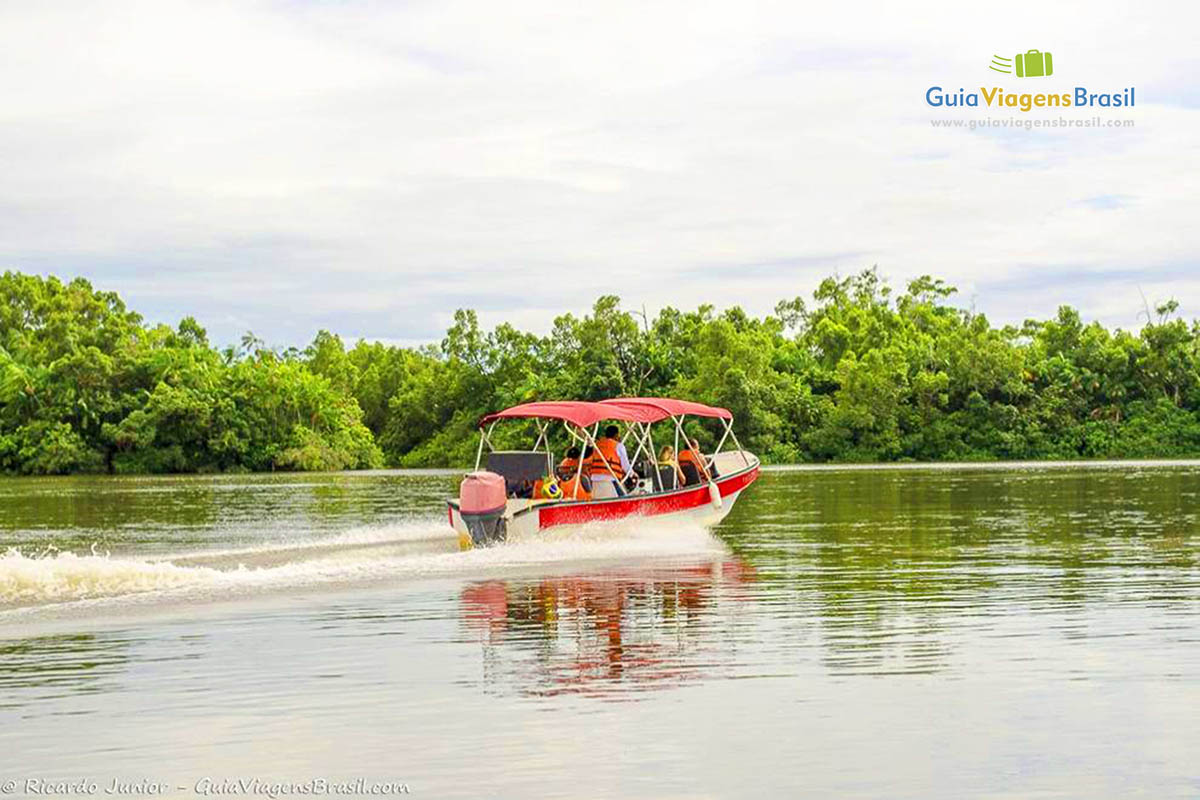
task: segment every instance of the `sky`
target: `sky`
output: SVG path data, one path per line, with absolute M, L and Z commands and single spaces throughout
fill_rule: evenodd
M 1110 326 L 1140 326 L 1146 306 L 1175 297 L 1185 317 L 1200 316 L 1200 60 L 1194 46 L 1200 6 L 1177 2 L 948 3 L 444 2 L 0 2 L 0 269 L 89 279 L 156 323 L 194 315 L 220 344 L 251 331 L 272 345 L 305 345 L 321 327 L 345 337 L 412 344 L 440 339 L 456 308 L 474 308 L 488 327 L 502 321 L 543 333 L 559 313 L 585 314 L 600 294 L 618 294 L 628 309 L 735 305 L 763 315 L 781 299 L 809 295 L 823 278 L 876 266 L 895 288 L 926 272 L 959 287 L 957 302 L 1002 323 L 1052 315 L 1065 302 Z M 1137 91 L 1131 109 L 931 108 L 925 99 L 931 85 L 953 92 L 998 86 L 1009 92 Z M 933 120 L 1089 119 L 1133 121 L 1130 128 L 934 128 Z M 990 61 L 1032 49 L 1053 53 L 1054 75 L 1025 79 L 988 70 Z

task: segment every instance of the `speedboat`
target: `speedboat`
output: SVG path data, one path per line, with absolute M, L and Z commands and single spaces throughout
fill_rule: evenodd
M 728 514 L 741 493 L 758 477 L 760 462 L 755 455 L 742 449 L 732 429 L 732 414 L 726 409 L 673 398 L 618 398 L 596 402 L 576 401 L 529 402 L 486 415 L 479 422 L 480 436 L 475 469 L 461 480 L 459 497 L 447 500 L 448 517 L 464 549 L 515 539 L 535 538 L 551 529 L 637 517 L 681 519 L 703 525 L 714 525 Z M 624 444 L 630 453 L 631 476 L 610 476 L 626 490 L 618 497 L 580 499 L 579 494 L 551 499 L 530 496 L 529 486 L 557 473 L 553 443 L 596 448 L 602 422 L 625 422 Z M 679 454 L 681 441 L 687 445 L 684 423 L 688 416 L 718 420 L 722 435 L 712 454 L 704 454 L 704 475 L 693 470 L 681 480 L 676 466 L 661 467 L 656 461 L 653 435 L 656 422 L 670 427 L 666 435 Z M 531 422 L 536 439 L 531 450 L 502 450 L 492 447 L 497 424 L 516 421 Z M 579 474 L 591 469 L 580 458 Z M 730 441 L 734 449 L 722 449 Z

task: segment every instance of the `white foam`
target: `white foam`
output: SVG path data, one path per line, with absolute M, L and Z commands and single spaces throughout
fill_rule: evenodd
M 434 519 L 417 519 L 355 527 L 328 537 L 313 539 L 295 539 L 275 540 L 245 547 L 219 550 L 211 549 L 184 551 L 157 557 L 156 560 L 177 562 L 195 559 L 210 559 L 243 556 L 251 558 L 257 555 L 267 555 L 292 551 L 300 552 L 358 546 L 423 542 L 457 538 L 455 534 L 441 517 Z
M 79 556 L 69 551 L 27 556 L 13 548 L 0 557 L 0 605 L 23 605 L 65 601 L 100 596 L 136 593 L 189 586 L 212 579 L 218 574 L 216 570 L 194 567 L 182 567 L 166 562 L 153 562 L 96 555 Z
M 155 560 L 97 554 L 84 555 L 56 551 L 30 556 L 12 549 L 0 557 L 0 607 L 16 608 L 136 596 L 144 600 L 158 596 L 174 599 L 228 597 L 265 590 L 321 584 L 349 584 L 380 579 L 484 575 L 491 576 L 589 563 L 610 562 L 624 565 L 649 559 L 724 554 L 724 546 L 703 528 L 634 520 L 585 526 L 534 540 L 463 552 L 452 550 L 456 539 L 446 526 L 431 520 L 347 530 L 333 537 L 309 542 L 287 542 L 229 551 L 197 552 Z M 418 548 L 426 540 L 434 550 Z

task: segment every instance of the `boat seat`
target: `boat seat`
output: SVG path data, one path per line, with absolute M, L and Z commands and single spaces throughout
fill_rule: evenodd
M 688 462 L 684 462 L 680 466 L 683 473 L 685 486 L 695 485 L 701 483 L 701 476 L 695 464 Z
M 678 483 L 677 479 L 674 475 L 675 471 L 673 467 L 669 466 L 659 466 L 655 475 L 655 487 L 656 491 L 662 491 L 671 490 L 678 487 Z
M 548 474 L 548 460 L 546 451 L 494 451 L 487 454 L 486 467 L 488 471 L 501 475 L 505 478 L 507 494 L 513 495 L 525 485 L 531 485 Z

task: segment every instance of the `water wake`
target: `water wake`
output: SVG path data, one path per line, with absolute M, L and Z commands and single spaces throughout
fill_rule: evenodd
M 0 606 L 27 605 L 176 588 L 193 585 L 216 578 L 217 570 L 96 555 L 79 556 L 71 552 L 50 552 L 28 557 L 14 548 L 0 556 Z
M 0 556 L 0 611 L 67 603 L 132 597 L 151 602 L 160 597 L 171 601 L 225 597 L 312 585 L 351 584 L 395 578 L 490 576 L 534 572 L 587 563 L 621 563 L 660 558 L 700 556 L 725 553 L 723 545 L 700 526 L 633 520 L 587 526 L 533 540 L 459 553 L 457 539 L 440 518 L 396 524 L 351 529 L 330 537 L 305 541 L 274 542 L 237 549 L 192 551 L 152 558 L 96 553 L 84 555 L 54 551 L 28 555 L 12 548 Z

